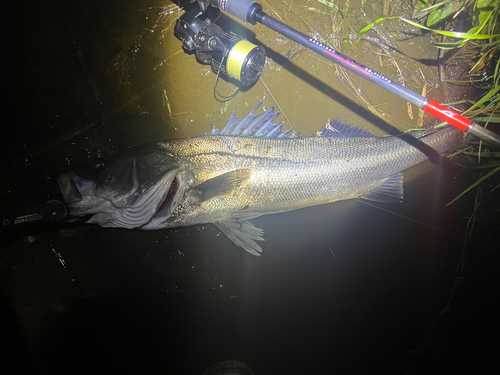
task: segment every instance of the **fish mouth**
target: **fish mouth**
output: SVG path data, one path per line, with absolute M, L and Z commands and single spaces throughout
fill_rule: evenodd
M 185 170 L 178 169 L 171 180 L 165 193 L 160 200 L 154 213 L 150 218 L 150 219 L 145 225 L 141 226 L 141 229 L 152 230 L 160 229 L 166 225 L 167 220 L 175 216 L 176 210 L 184 196 L 184 193 L 188 184 L 188 174 Z
M 75 172 L 69 172 L 60 176 L 58 180 L 59 187 L 70 213 L 75 216 L 81 216 L 89 214 L 94 215 L 87 223 L 94 223 L 104 227 L 116 227 L 150 229 L 158 229 L 163 221 L 170 217 L 183 197 L 186 184 L 181 167 L 168 172 L 151 188 L 138 194 L 130 205 L 121 204 L 126 197 L 137 188 L 135 183 L 133 189 L 123 196 L 110 198 L 99 194 L 95 192 L 96 182 L 79 177 Z
M 143 229 L 157 229 L 165 221 L 172 216 L 183 197 L 186 188 L 185 173 L 179 171 L 172 180 L 169 188 L 165 195 L 163 200 L 161 200 L 156 211 L 151 220 Z
M 58 185 L 63 196 L 65 203 L 70 206 L 78 203 L 82 201 L 83 199 L 82 195 L 76 184 L 76 178 L 77 178 L 76 174 L 72 172 L 68 172 L 59 176 L 58 181 Z
M 167 193 L 165 198 L 158 208 L 156 214 L 155 212 L 155 217 L 160 215 L 163 217 L 170 216 L 174 199 L 179 190 L 180 183 L 178 177 L 178 173 L 172 181 L 169 189 Z
M 64 201 L 69 211 L 70 215 L 78 217 L 89 215 L 93 215 L 97 213 L 102 209 L 103 201 L 102 199 L 98 199 L 93 193 L 95 186 L 95 181 L 77 176 L 79 175 L 72 171 L 60 175 L 57 182 Z
M 69 214 L 75 216 L 83 216 L 98 213 L 98 208 L 102 204 L 102 200 L 98 200 L 93 194 L 95 186 L 95 181 L 81 177 L 75 172 L 71 171 L 60 175 L 57 182 L 64 201 L 69 211 Z

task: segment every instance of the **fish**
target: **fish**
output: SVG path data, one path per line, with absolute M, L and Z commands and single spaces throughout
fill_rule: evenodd
M 237 245 L 253 255 L 260 255 L 263 248 L 255 241 L 264 241 L 263 230 L 255 227 L 249 220 L 265 215 L 278 213 L 355 198 L 386 203 L 400 202 L 403 198 L 403 171 L 428 159 L 427 149 L 440 154 L 454 151 L 465 143 L 465 134 L 452 126 L 437 130 L 414 131 L 400 135 L 378 136 L 335 119 L 311 136 L 301 136 L 292 130 L 283 129 L 283 123 L 272 122 L 278 116 L 273 107 L 256 115 L 257 106 L 241 120 L 233 113 L 222 131 L 213 124 L 210 132 L 199 136 L 137 146 L 97 162 L 90 168 L 70 171 L 59 175 L 58 184 L 69 212 L 74 217 L 91 216 L 86 222 L 105 227 L 154 230 L 213 223 Z

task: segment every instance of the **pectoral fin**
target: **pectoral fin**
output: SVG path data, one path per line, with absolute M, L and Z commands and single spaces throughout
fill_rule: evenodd
M 216 221 L 215 225 L 221 229 L 224 234 L 236 244 L 254 256 L 260 256 L 262 249 L 254 240 L 264 241 L 263 235 L 264 231 L 254 226 L 249 222 L 245 220 L 240 220 L 237 218 L 232 217 L 225 219 Z
M 220 195 L 231 194 L 246 182 L 250 177 L 252 173 L 252 169 L 240 169 L 228 172 L 208 180 L 195 187 L 201 194 L 200 202 L 206 201 L 216 196 Z

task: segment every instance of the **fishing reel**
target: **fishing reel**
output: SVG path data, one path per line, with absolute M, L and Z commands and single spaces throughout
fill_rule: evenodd
M 194 52 L 199 61 L 205 64 L 211 64 L 213 70 L 217 72 L 215 87 L 217 93 L 217 83 L 220 73 L 235 79 L 240 82 L 242 86 L 250 86 L 259 78 L 264 68 L 266 56 L 264 48 L 254 44 L 232 32 L 226 32 L 215 23 L 220 16 L 220 10 L 211 6 L 207 6 L 206 2 L 200 1 L 195 4 L 182 16 L 177 20 L 174 30 L 174 35 L 182 41 L 184 49 L 189 52 Z

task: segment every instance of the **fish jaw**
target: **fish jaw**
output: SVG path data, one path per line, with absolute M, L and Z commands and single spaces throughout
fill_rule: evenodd
M 181 199 L 184 188 L 179 188 L 179 180 L 177 176 L 182 168 L 177 168 L 167 172 L 156 184 L 146 191 L 140 191 L 139 186 L 134 186 L 135 192 L 131 191 L 128 195 L 135 194 L 141 194 L 130 204 L 126 205 L 122 203 L 130 200 L 126 197 L 114 197 L 108 196 L 104 197 L 96 191 L 96 182 L 84 179 L 71 172 L 61 175 L 59 179 L 59 186 L 71 215 L 78 216 L 94 214 L 87 222 L 97 224 L 103 227 L 118 227 L 131 229 L 135 228 L 148 229 L 158 229 L 147 227 L 151 220 L 157 216 L 160 212 L 164 215 L 172 212 L 168 208 L 172 206 L 172 202 L 176 202 Z M 174 183 L 174 193 L 170 190 Z
M 184 197 L 186 189 L 189 185 L 192 178 L 188 172 L 184 171 L 177 171 L 166 192 L 161 198 L 154 214 L 148 223 L 142 226 L 141 229 L 150 230 L 162 229 L 165 227 L 164 223 L 168 220 L 177 209 Z
M 71 215 L 76 216 L 84 216 L 98 212 L 103 209 L 108 210 L 110 209 L 106 207 L 108 202 L 95 194 L 96 181 L 85 179 L 73 172 L 69 172 L 59 176 L 58 183 L 62 195 Z

